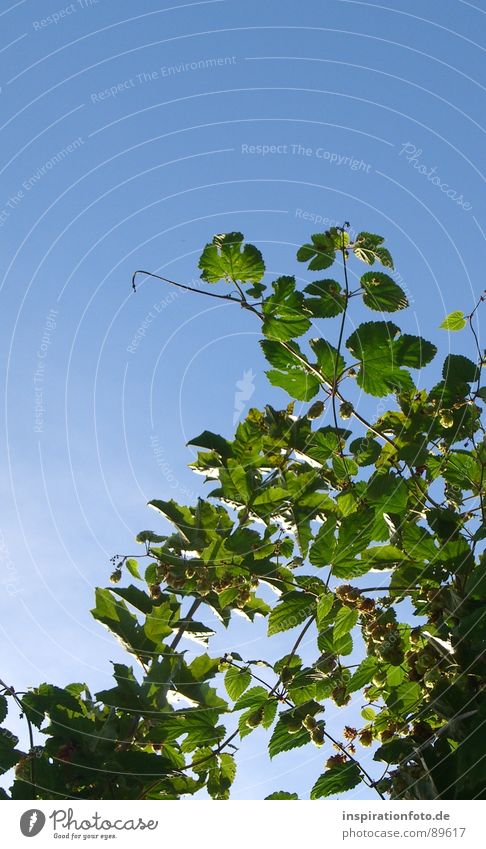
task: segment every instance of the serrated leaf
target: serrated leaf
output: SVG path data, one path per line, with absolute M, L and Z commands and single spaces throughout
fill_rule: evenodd
M 0 728 L 0 775 L 2 775 L 13 767 L 20 759 L 24 754 L 15 748 L 19 741 L 17 737 L 4 728 Z
M 404 715 L 415 709 L 421 703 L 423 696 L 420 685 L 416 682 L 407 681 L 392 689 L 386 700 L 388 707 L 392 710 Z
M 479 375 L 479 368 L 474 362 L 465 356 L 450 354 L 445 359 L 442 371 L 442 375 L 447 384 L 467 382 L 473 382 L 477 380 Z
M 335 239 L 331 235 L 329 230 L 324 233 L 311 235 L 311 242 L 304 245 L 297 251 L 297 260 L 301 262 L 308 262 L 308 266 L 309 270 L 320 270 L 325 269 L 332 265 L 335 259 L 336 247 Z
M 322 622 L 326 619 L 333 605 L 334 601 L 334 594 L 330 592 L 326 592 L 322 595 L 321 595 L 317 603 L 317 624 L 319 628 Z
M 289 751 L 307 744 L 310 742 L 310 733 L 304 728 L 300 728 L 295 734 L 290 734 L 286 725 L 279 719 L 275 727 L 268 745 L 269 755 L 271 759 L 281 752 Z
M 459 311 L 454 311 L 447 315 L 443 322 L 439 325 L 440 329 L 444 329 L 449 331 L 454 332 L 461 330 L 466 326 L 466 319 L 463 311 L 457 310 Z
M 145 638 L 142 629 L 135 616 L 129 611 L 124 602 L 115 599 L 112 592 L 108 589 L 97 588 L 95 596 L 96 606 L 91 612 L 94 618 L 103 624 L 116 635 L 128 651 L 146 650 L 150 645 Z
M 378 665 L 378 661 L 373 657 L 369 656 L 363 660 L 353 674 L 347 685 L 348 692 L 354 692 L 360 689 L 369 683 L 372 679 Z
M 292 591 L 283 595 L 280 602 L 271 610 L 268 622 L 268 635 L 271 636 L 277 633 L 291 629 L 302 623 L 306 619 L 313 615 L 316 609 L 316 599 L 313 597 L 303 592 L 296 592 Z
M 230 667 L 227 672 L 224 679 L 225 687 L 230 698 L 235 701 L 241 696 L 251 683 L 251 673 L 247 670 L 234 667 Z
M 360 437 L 351 442 L 349 449 L 353 454 L 355 460 L 359 466 L 367 466 L 375 463 L 381 453 L 381 445 L 374 439 Z
M 155 644 L 159 644 L 162 639 L 172 633 L 172 628 L 169 623 L 172 617 L 172 612 L 170 604 L 166 603 L 152 609 L 152 613 L 147 615 L 146 621 L 144 627 L 144 631 L 147 637 Z
M 345 368 L 345 361 L 342 355 L 331 345 L 325 339 L 311 339 L 310 346 L 315 354 L 320 372 L 328 382 L 334 382 L 334 376 L 338 377 Z
M 313 375 L 306 373 L 301 368 L 297 368 L 285 372 L 273 370 L 266 372 L 267 377 L 272 385 L 284 389 L 293 398 L 300 401 L 309 401 L 318 393 L 320 385 L 318 378 Z
M 294 793 L 291 793 L 283 791 L 277 791 L 266 797 L 265 796 L 265 800 L 299 800 L 298 794 Z
M 232 452 L 231 444 L 222 436 L 206 430 L 204 431 L 198 436 L 190 440 L 187 444 L 192 445 L 210 450 L 216 451 L 221 457 L 226 459 L 231 456 Z
M 360 367 L 357 377 L 358 385 L 371 395 L 381 397 L 399 389 L 413 389 L 413 383 L 408 372 L 399 368 L 394 357 L 394 343 L 396 336 L 399 332 L 399 328 L 391 322 L 368 322 L 363 324 L 347 339 L 346 346 L 360 363 Z
M 312 789 L 310 795 L 311 800 L 313 800 L 345 792 L 353 788 L 361 782 L 361 773 L 356 763 L 347 762 L 336 766 L 328 770 L 319 777 Z
M 362 276 L 360 281 L 361 285 L 364 290 L 363 301 L 371 310 L 381 311 L 394 312 L 408 307 L 408 301 L 404 291 L 389 275 L 379 272 L 368 272 Z
M 336 516 L 329 516 L 320 528 L 309 553 L 309 558 L 312 565 L 319 567 L 324 567 L 330 565 L 335 548 L 336 542 L 335 535 L 337 520 Z
M 368 485 L 365 494 L 367 501 L 382 512 L 393 513 L 401 513 L 406 507 L 408 499 L 408 489 L 405 480 L 391 473 L 380 473 L 375 475 Z
M 284 370 L 294 368 L 305 369 L 306 357 L 302 353 L 297 343 L 293 342 L 289 342 L 284 346 L 280 341 L 266 339 L 260 341 L 260 345 L 267 360 L 275 368 Z
M 413 741 L 405 739 L 396 739 L 388 742 L 379 747 L 374 754 L 373 759 L 377 761 L 383 761 L 389 764 L 402 763 L 412 756 L 416 751 Z
M 336 644 L 353 629 L 357 622 L 359 617 L 359 613 L 357 609 L 344 606 L 337 613 L 333 629 L 333 642 Z
M 357 378 L 358 385 L 371 395 L 382 397 L 397 390 L 410 390 L 414 388 L 413 382 L 409 372 L 400 367 L 404 365 L 415 368 L 420 368 L 432 359 L 436 351 L 435 346 L 419 337 L 406 335 L 399 337 L 400 329 L 392 322 L 368 322 L 359 326 L 346 342 L 347 347 L 360 363 L 360 367 Z
M 338 639 L 335 639 L 333 627 L 329 627 L 318 635 L 318 647 L 321 652 L 327 652 L 338 655 L 348 655 L 352 652 L 353 646 L 352 638 L 350 633 L 346 633 Z
M 305 306 L 314 318 L 324 318 L 333 317 L 343 312 L 346 303 L 341 287 L 337 281 L 330 279 L 324 279 L 313 282 L 304 288 L 304 292 L 312 297 L 305 298 Z
M 264 688 L 260 686 L 255 686 L 239 697 L 234 706 L 234 710 L 237 711 L 243 709 L 258 707 L 265 703 L 268 698 L 268 691 Z
M 393 260 L 388 250 L 382 246 L 384 241 L 383 237 L 364 231 L 359 232 L 354 243 L 350 245 L 356 257 L 363 262 L 369 265 L 373 265 L 376 260 L 386 267 L 393 268 Z
M 393 351 L 398 365 L 412 368 L 419 369 L 430 363 L 437 353 L 437 347 L 421 337 L 407 334 L 402 334 L 396 341 L 394 345 Z
M 239 281 L 243 283 L 259 283 L 264 274 L 265 266 L 260 251 L 254 246 L 247 243 L 243 245 L 243 237 L 241 233 L 234 232 L 214 236 L 212 242 L 206 245 L 199 261 L 199 268 L 202 269 L 201 278 L 209 283 L 215 283 L 222 279 L 229 281 Z
M 275 340 L 288 341 L 303 334 L 309 329 L 311 322 L 304 314 L 304 299 L 302 293 L 295 290 L 295 277 L 282 276 L 273 283 L 273 294 L 264 300 L 262 309 L 264 317 L 262 328 L 264 334 L 267 338 Z

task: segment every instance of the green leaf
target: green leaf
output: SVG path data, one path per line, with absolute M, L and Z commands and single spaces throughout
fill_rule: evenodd
M 405 480 L 391 473 L 380 473 L 374 476 L 368 485 L 365 495 L 367 501 L 382 512 L 393 513 L 400 513 L 406 508 L 408 500 L 408 489 Z
M 146 614 L 149 614 L 152 610 L 153 606 L 153 600 L 143 591 L 132 584 L 127 587 L 115 587 L 110 591 L 119 596 L 137 609 Z
M 396 739 L 388 742 L 379 747 L 374 754 L 374 760 L 379 761 L 383 761 L 389 764 L 402 763 L 412 756 L 417 751 L 412 741 L 405 739 Z
M 212 799 L 219 800 L 229 799 L 229 791 L 235 777 L 236 771 L 236 764 L 233 756 L 227 753 L 223 753 L 215 758 L 209 760 L 209 769 L 207 785 L 208 792 Z
M 440 325 L 440 329 L 444 329 L 449 331 L 454 332 L 461 330 L 466 326 L 466 319 L 463 311 L 453 311 L 447 316 Z
M 208 431 L 204 431 L 199 435 L 191 440 L 186 444 L 216 451 L 222 458 L 226 459 L 232 455 L 232 451 L 231 444 L 224 438 L 218 434 Z
M 361 773 L 356 763 L 348 762 L 335 766 L 328 770 L 320 776 L 312 788 L 310 796 L 311 800 L 313 800 L 345 792 L 353 788 L 361 782 Z
M 172 628 L 169 624 L 172 617 L 172 611 L 169 603 L 166 603 L 153 608 L 152 613 L 148 614 L 144 627 L 144 631 L 146 635 L 154 644 L 158 645 L 164 637 L 169 636 L 172 632 Z
M 240 233 L 234 233 L 215 235 L 211 243 L 206 245 L 199 261 L 199 268 L 202 269 L 201 278 L 209 283 L 215 283 L 222 279 L 229 281 L 237 281 L 256 284 L 263 278 L 265 267 L 260 251 L 254 246 L 250 244 L 246 244 L 242 247 L 244 236 Z
M 362 325 L 347 339 L 346 346 L 360 363 L 360 369 L 357 376 L 358 385 L 371 395 L 381 397 L 399 389 L 410 389 L 414 387 L 409 373 L 398 368 L 394 355 L 394 347 L 395 337 L 400 332 L 397 326 L 389 322 L 368 322 Z
M 378 665 L 378 661 L 373 656 L 367 656 L 360 664 L 353 674 L 347 685 L 347 689 L 350 693 L 359 690 L 371 681 Z
M 228 460 L 226 469 L 221 469 L 219 475 L 224 497 L 239 503 L 247 504 L 251 500 L 252 492 L 252 483 L 251 476 L 244 467 L 234 460 Z
M 157 543 L 164 542 L 167 538 L 166 536 L 162 536 L 148 530 L 139 532 L 136 537 L 136 541 L 139 543 Z
M 374 439 L 360 437 L 351 442 L 349 448 L 359 466 L 367 466 L 375 463 L 381 453 L 381 445 Z
M 268 635 L 271 636 L 277 633 L 294 628 L 315 613 L 316 607 L 316 599 L 306 593 L 302 592 L 293 591 L 283 595 L 280 602 L 271 610 L 268 622 Z
M 7 700 L 5 696 L 1 695 L 0 698 L 0 723 L 2 723 L 6 717 L 8 713 L 8 704 Z
M 141 576 L 139 572 L 137 560 L 132 558 L 128 558 L 125 563 L 126 566 L 131 575 L 136 578 L 141 580 Z
M 334 631 L 333 627 L 329 627 L 318 635 L 318 647 L 321 652 L 328 652 L 337 655 L 349 655 L 352 651 L 353 647 L 353 643 L 351 635 L 349 632 L 342 635 L 339 639 L 335 639 Z
M 290 370 L 286 372 L 271 370 L 266 373 L 269 380 L 272 385 L 284 389 L 293 398 L 299 401 L 309 401 L 318 393 L 320 385 L 318 378 L 313 375 L 305 373 L 301 368 Z
M 309 329 L 311 322 L 303 313 L 304 309 L 304 299 L 302 293 L 295 290 L 295 277 L 284 276 L 277 279 L 273 284 L 274 294 L 265 299 L 263 306 L 264 319 L 262 329 L 265 336 L 270 339 L 284 341 L 288 341 L 303 334 Z
M 371 310 L 394 312 L 408 307 L 408 301 L 404 291 L 389 275 L 379 272 L 368 272 L 362 276 L 360 281 L 361 285 L 364 290 L 363 301 Z
M 220 662 L 219 658 L 211 658 L 206 654 L 201 654 L 195 658 L 189 665 L 188 669 L 193 678 L 198 681 L 201 681 L 209 679 L 215 676 L 218 671 Z
M 474 362 L 465 356 L 450 354 L 445 359 L 442 371 L 442 375 L 447 384 L 467 382 L 474 382 L 478 379 L 479 373 L 479 368 Z
M 278 708 L 278 704 L 276 699 L 269 699 L 263 706 L 263 712 L 262 727 L 266 729 L 270 728 L 274 721 Z
M 266 373 L 271 384 L 283 388 L 293 397 L 297 400 L 309 400 L 318 392 L 320 384 L 319 379 L 313 372 L 310 364 L 302 353 L 296 342 L 285 343 L 273 340 L 262 340 L 260 344 L 265 356 L 269 363 L 280 371 L 273 370 Z
M 10 769 L 19 761 L 23 753 L 15 748 L 18 742 L 19 742 L 17 737 L 4 728 L 0 728 L 0 776 Z
M 283 791 L 277 791 L 266 797 L 265 796 L 265 800 L 299 800 L 298 794 L 294 793 L 291 793 Z
M 333 629 L 333 640 L 335 644 L 343 637 L 349 633 L 356 624 L 359 617 L 359 613 L 357 609 L 344 606 L 337 613 Z
M 310 345 L 316 356 L 320 372 L 327 381 L 333 382 L 335 373 L 337 378 L 345 367 L 345 361 L 341 354 L 325 340 L 323 338 L 310 340 Z
M 166 518 L 176 526 L 184 541 L 189 542 L 194 530 L 194 517 L 189 507 L 185 505 L 180 505 L 172 499 L 170 501 L 156 500 L 148 501 L 148 506 L 163 514 Z
M 319 628 L 322 623 L 326 618 L 331 610 L 334 602 L 334 594 L 330 592 L 326 592 L 322 595 L 321 595 L 317 603 L 317 624 Z
M 304 292 L 313 297 L 305 298 L 305 306 L 314 318 L 324 318 L 333 317 L 343 312 L 346 303 L 343 295 L 341 287 L 337 281 L 330 279 L 325 279 L 313 282 L 304 288 Z
M 249 708 L 258 707 L 265 703 L 268 699 L 268 691 L 264 688 L 260 686 L 255 686 L 239 697 L 234 706 L 234 710 L 236 711 Z
M 330 565 L 331 563 L 336 543 L 335 535 L 337 520 L 336 516 L 329 516 L 320 528 L 309 553 L 309 558 L 312 565 L 319 567 L 324 567 Z
M 341 571 L 349 564 L 356 566 L 355 556 L 366 549 L 372 537 L 373 529 L 372 521 L 374 513 L 370 510 L 361 509 L 341 519 L 339 533 L 335 549 L 332 555 L 332 562 L 334 573 L 337 577 L 351 577 L 351 575 Z
M 357 463 L 353 459 L 348 456 L 341 457 L 339 454 L 335 454 L 332 461 L 333 470 L 338 480 L 343 481 L 355 476 L 359 470 Z
M 303 726 L 294 733 L 290 733 L 287 725 L 280 718 L 275 727 L 268 745 L 269 754 L 271 759 L 281 752 L 289 751 L 307 744 L 310 742 L 310 734 Z
M 247 670 L 234 667 L 230 667 L 226 673 L 224 681 L 226 689 L 230 698 L 235 701 L 238 699 L 251 683 L 251 673 Z
M 325 269 L 332 265 L 335 259 L 336 249 L 336 239 L 331 234 L 331 230 L 324 233 L 311 235 L 311 243 L 307 243 L 300 248 L 297 253 L 297 260 L 301 262 L 308 262 L 308 266 L 309 270 L 320 270 Z
M 285 346 L 279 341 L 266 339 L 259 342 L 267 361 L 276 368 L 285 370 L 294 368 L 305 369 L 306 357 L 302 353 L 297 343 L 293 342 L 289 342 Z
M 401 368 L 402 364 L 417 369 L 430 362 L 436 351 L 435 346 L 419 337 L 406 335 L 398 336 L 401 330 L 392 322 L 368 322 L 359 326 L 346 342 L 348 348 L 361 365 L 357 378 L 358 385 L 371 395 L 381 397 L 397 390 L 410 390 L 414 388 L 413 382 L 409 372 Z
M 393 268 L 393 260 L 388 250 L 382 247 L 384 240 L 381 236 L 364 231 L 362 231 L 357 236 L 355 241 L 350 247 L 358 259 L 369 265 L 373 265 L 376 260 L 386 267 Z
M 431 362 L 437 352 L 436 346 L 420 337 L 414 336 L 407 334 L 402 334 L 396 341 L 394 345 L 394 355 L 397 361 L 398 365 L 419 369 Z
M 367 721 L 374 721 L 374 720 L 376 716 L 376 712 L 370 707 L 366 707 L 361 710 L 361 716 Z
M 145 640 L 143 632 L 135 616 L 129 611 L 124 602 L 115 599 L 112 592 L 108 589 L 97 588 L 95 595 L 96 606 L 91 612 L 94 618 L 98 620 L 116 635 L 127 650 L 131 652 L 147 650 L 151 645 Z
M 423 701 L 423 694 L 419 683 L 407 681 L 392 690 L 386 700 L 387 704 L 390 709 L 403 715 L 413 711 Z

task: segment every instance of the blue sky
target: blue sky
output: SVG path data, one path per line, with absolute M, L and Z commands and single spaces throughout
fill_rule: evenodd
M 44 680 L 62 684 L 85 678 L 95 690 L 108 682 L 111 660 L 123 657 L 113 640 L 89 617 L 94 585 L 106 583 L 111 555 L 136 550 L 132 539 L 140 529 L 163 525 L 145 506 L 148 499 L 173 497 L 189 504 L 204 487 L 187 467 L 193 456 L 184 443 L 206 428 L 232 435 L 239 380 L 249 386 L 247 406 L 287 402 L 286 396 L 266 384 L 255 324 L 231 305 L 175 293 L 154 281 L 142 283 L 134 296 L 130 288 L 131 272 L 142 267 L 187 283 L 196 280 L 198 254 L 214 233 L 239 229 L 265 253 L 269 277 L 295 272 L 304 283 L 306 270 L 295 261 L 296 248 L 313 233 L 342 220 L 385 236 L 395 259 L 397 278 L 410 296 L 411 308 L 397 323 L 449 349 L 467 353 L 463 336 L 450 340 L 437 326 L 451 309 L 470 310 L 484 286 L 484 126 L 486 5 L 458 0 L 389 0 L 389 5 L 343 0 L 297 2 L 216 0 L 188 3 L 66 0 L 1 0 L 0 9 L 1 198 L 0 205 L 1 356 L 5 403 L 1 413 L 2 516 L 0 521 L 2 676 L 21 689 Z M 260 798 L 277 786 L 303 791 L 322 770 L 323 754 L 314 748 L 267 764 L 263 737 L 257 732 L 244 741 L 235 792 L 237 798 Z M 240 654 L 253 655 L 265 630 L 237 622 L 213 643 L 213 652 L 239 647 Z M 331 709 L 329 722 L 337 729 L 350 717 Z M 275 642 L 275 658 L 288 645 Z

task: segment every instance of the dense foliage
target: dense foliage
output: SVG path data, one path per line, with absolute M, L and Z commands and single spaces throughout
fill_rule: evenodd
M 286 391 L 292 400 L 285 409 L 251 409 L 232 440 L 206 430 L 190 442 L 200 450 L 192 467 L 213 486 L 194 506 L 156 499 L 149 504 L 173 525 L 173 532 L 145 531 L 137 536 L 143 555 L 115 557 L 111 587 L 97 589 L 93 616 L 115 634 L 137 666 L 114 664 L 114 686 L 92 695 L 85 683 L 61 688 L 44 684 L 21 696 L 5 684 L 0 699 L 1 720 L 6 719 L 8 702 L 18 705 L 30 731 L 30 751 L 20 751 L 17 738 L 2 727 L 0 739 L 1 770 L 16 769 L 9 798 L 172 799 L 204 789 L 215 799 L 228 799 L 236 768 L 233 744 L 261 726 L 268 730 L 269 757 L 306 745 L 326 746 L 321 775 L 308 775 L 310 799 L 318 799 L 366 784 L 384 799 L 486 799 L 486 704 L 483 696 L 486 667 L 484 479 L 486 447 L 480 416 L 486 393 L 480 382 L 483 359 L 471 315 L 455 312 L 442 323 L 446 330 L 472 329 L 478 359 L 451 353 L 443 360 L 441 380 L 428 390 L 416 387 L 414 375 L 437 355 L 433 343 L 405 332 L 382 315 L 407 308 L 407 296 L 393 278 L 393 261 L 382 237 L 362 231 L 352 243 L 345 226 L 312 236 L 296 255 L 317 278 L 300 290 L 293 275 L 263 284 L 265 268 L 261 253 L 238 233 L 215 236 L 201 256 L 200 266 L 207 288 L 222 281 L 232 288 L 219 296 L 240 305 L 261 327 L 269 383 Z M 226 626 L 236 609 L 252 622 L 257 615 L 268 618 L 268 640 L 261 645 L 257 662 L 234 653 L 214 658 L 208 648 L 213 632 L 203 621 L 208 612 Z M 345 707 L 352 698 L 361 706 L 362 727 L 344 727 L 338 739 L 326 726 L 326 702 Z M 275 663 L 264 660 L 274 635 L 289 631 L 288 652 Z M 349 309 L 358 299 L 371 315 L 347 336 Z M 188 636 L 201 642 L 201 653 L 188 664 L 180 641 Z M 368 422 L 366 396 L 388 399 Z M 363 748 L 372 746 L 376 769 L 362 766 Z M 298 798 L 291 788 L 277 789 L 270 799 Z M 262 585 L 275 589 L 273 606 L 261 594 Z M 321 275 L 335 265 L 342 282 Z M 34 727 L 42 732 L 43 745 L 34 745 Z M 350 288 L 351 263 L 357 286 Z

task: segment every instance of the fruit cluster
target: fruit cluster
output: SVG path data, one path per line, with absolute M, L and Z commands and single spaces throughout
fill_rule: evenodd
M 316 720 L 314 715 L 308 712 L 310 706 L 305 704 L 280 714 L 280 721 L 286 728 L 289 734 L 296 734 L 303 729 L 309 732 L 311 740 L 316 746 L 321 747 L 324 743 L 325 738 L 324 721 L 320 720 Z M 317 709 L 321 709 L 319 705 Z
M 345 605 L 349 607 L 357 607 L 359 611 L 370 615 L 375 609 L 375 603 L 374 599 L 364 597 L 359 589 L 350 585 L 342 585 L 336 588 L 335 593 L 338 599 Z
M 231 603 L 238 607 L 242 608 L 250 601 L 253 589 L 258 586 L 258 578 L 241 570 L 239 574 L 230 573 L 227 568 L 229 564 L 222 563 L 217 566 L 208 565 L 200 562 L 188 561 L 187 564 L 174 566 L 163 562 L 158 562 L 157 573 L 157 579 L 176 591 L 184 589 L 185 592 L 198 595 L 204 597 L 213 592 L 219 594 L 227 590 L 235 590 L 235 596 Z
M 385 662 L 395 666 L 400 666 L 404 661 L 405 657 L 402 640 L 394 610 L 390 608 L 386 610 L 376 608 L 373 615 L 368 616 L 363 627 L 363 632 L 370 654 L 381 657 Z

